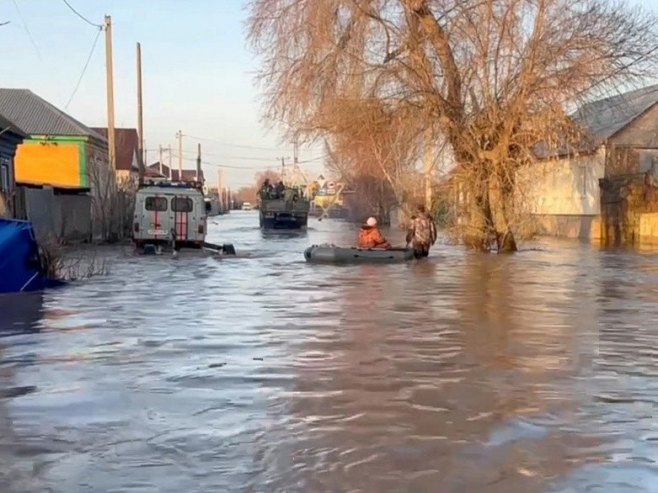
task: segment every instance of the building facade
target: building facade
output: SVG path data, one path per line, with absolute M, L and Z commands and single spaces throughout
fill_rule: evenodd
M 28 135 L 17 148 L 14 164 L 16 189 L 16 217 L 32 220 L 38 237 L 53 236 L 67 240 L 86 240 L 92 237 L 92 202 L 99 202 L 95 199 L 102 188 L 100 181 L 108 169 L 107 143 L 104 137 L 27 89 L 0 89 L 0 113 Z
M 116 179 L 119 184 L 125 184 L 129 182 L 137 183 L 139 176 L 140 159 L 139 138 L 137 129 L 133 128 L 115 128 L 115 161 Z M 107 128 L 93 127 L 92 130 L 101 135 L 106 139 L 108 134 Z
M 24 132 L 0 114 L 0 217 L 14 217 L 15 171 L 14 163 L 17 148 L 27 136 Z
M 537 163 L 518 174 L 519 188 L 525 191 L 523 199 L 536 220 L 537 231 L 542 234 L 586 239 L 599 240 L 605 244 L 637 241 L 640 235 L 640 224 L 644 222 L 644 236 L 649 235 L 653 227 L 648 224 L 649 216 L 642 218 L 642 214 L 654 214 L 658 208 L 651 206 L 652 176 L 656 176 L 656 160 L 658 156 L 658 86 L 651 86 L 592 102 L 580 108 L 571 117 L 582 128 L 584 136 L 581 143 L 569 152 L 559 152 L 552 156 L 541 156 Z M 658 235 L 658 219 L 654 229 Z

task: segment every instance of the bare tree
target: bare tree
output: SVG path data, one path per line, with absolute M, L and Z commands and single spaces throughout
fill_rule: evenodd
M 274 170 L 269 169 L 261 172 L 257 172 L 254 176 L 254 184 L 249 186 L 242 187 L 236 192 L 235 196 L 239 202 L 248 202 L 254 204 L 258 202 L 258 193 L 263 184 L 266 179 L 269 179 L 273 185 L 281 179 L 280 173 Z
M 135 197 L 137 189 L 137 180 L 132 177 L 117 179 L 116 172 L 111 169 L 106 159 L 91 160 L 88 168 L 92 199 L 92 214 L 93 234 L 102 241 L 116 241 L 130 237 L 133 220 Z
M 336 123 L 345 118 L 343 101 L 362 102 L 350 105 L 351 116 L 370 111 L 371 101 L 376 100 L 412 135 L 427 131 L 445 136 L 457 161 L 459 178 L 466 190 L 468 219 L 464 237 L 473 245 L 487 250 L 493 242 L 498 251 L 516 250 L 512 208 L 516 193 L 515 172 L 535 160 L 535 148 L 541 144 L 548 150 L 578 137 L 578 131 L 566 116 L 569 108 L 593 94 L 642 79 L 653 71 L 657 44 L 655 15 L 611 0 L 323 0 L 251 0 L 250 40 L 262 59 L 261 80 L 265 93 L 268 117 L 275 123 L 283 123 L 292 135 L 310 140 L 336 137 Z M 409 138 L 409 146 L 417 146 L 417 139 Z
M 325 127 L 330 135 L 324 139 L 329 168 L 337 174 L 356 192 L 361 205 L 368 209 L 366 213 L 375 212 L 383 222 L 388 222 L 391 207 L 404 205 L 406 200 L 413 192 L 416 176 L 415 168 L 420 152 L 420 141 L 417 137 L 418 129 L 409 125 L 405 118 L 378 99 L 360 99 L 344 100 L 335 106 L 329 121 L 325 122 Z

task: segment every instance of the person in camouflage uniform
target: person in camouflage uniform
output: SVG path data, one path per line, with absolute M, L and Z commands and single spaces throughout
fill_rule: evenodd
M 436 242 L 437 236 L 436 226 L 433 219 L 427 212 L 423 204 L 417 207 L 417 213 L 412 216 L 410 226 L 406 237 L 407 245 L 412 244 L 414 251 L 415 258 L 427 257 L 431 246 Z

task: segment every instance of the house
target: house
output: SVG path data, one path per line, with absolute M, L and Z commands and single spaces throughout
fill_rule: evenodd
M 0 114 L 0 217 L 13 217 L 13 199 L 15 184 L 14 160 L 17 146 L 28 136 L 24 132 Z
M 15 158 L 16 206 L 16 217 L 32 220 L 37 236 L 54 236 L 71 240 L 88 239 L 91 235 L 91 213 L 92 193 L 101 188 L 93 181 L 98 181 L 99 173 L 108 169 L 108 158 L 107 143 L 104 137 L 27 89 L 0 89 L 0 113 L 28 135 L 18 147 Z
M 619 223 L 623 214 L 620 209 L 627 207 L 619 195 L 621 185 L 616 186 L 617 193 L 606 190 L 615 188 L 612 182 L 627 184 L 634 179 L 644 183 L 646 174 L 653 172 L 658 150 L 658 84 L 595 101 L 584 105 L 572 114 L 571 118 L 579 125 L 583 134 L 574 146 L 551 152 L 537 148 L 538 163 L 520 173 L 517 178 L 525 195 L 521 198 L 537 221 L 540 233 L 551 235 L 600 240 L 608 244 L 611 232 L 616 242 L 620 241 L 625 226 Z M 632 222 L 639 219 L 627 219 Z
M 182 169 L 182 180 L 179 180 L 179 170 L 175 168 L 170 169 L 167 165 L 156 162 L 146 167 L 145 172 L 145 177 L 158 178 L 171 178 L 172 181 L 186 181 L 188 182 L 197 181 L 197 169 L 192 170 L 186 169 Z M 198 179 L 202 184 L 205 183 L 205 179 L 203 171 L 201 169 Z
M 169 168 L 167 165 L 157 162 L 150 165 L 146 166 L 145 171 L 145 178 L 152 178 L 169 179 Z
M 133 128 L 115 128 L 115 164 L 117 183 L 124 183 L 127 181 L 134 181 L 138 180 L 140 159 L 139 138 L 137 129 Z M 108 135 L 107 128 L 92 127 L 92 130 L 101 135 L 106 139 Z

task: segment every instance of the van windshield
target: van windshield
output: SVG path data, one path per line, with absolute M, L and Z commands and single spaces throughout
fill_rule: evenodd
M 148 211 L 157 211 L 161 212 L 167 210 L 167 199 L 164 197 L 147 197 L 145 200 L 145 209 Z
M 193 209 L 193 202 L 190 198 L 186 197 L 174 197 L 172 200 L 172 210 L 176 212 L 191 212 Z

